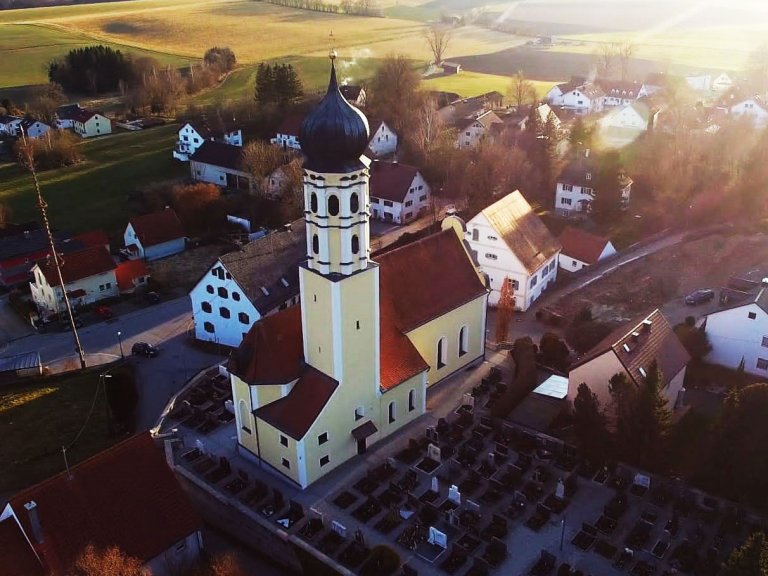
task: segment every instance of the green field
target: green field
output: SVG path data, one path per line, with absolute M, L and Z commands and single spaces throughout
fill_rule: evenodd
M 496 90 L 505 96 L 510 85 L 511 77 L 462 71 L 458 74 L 438 77 L 425 80 L 422 84 L 423 89 L 453 92 L 457 93 L 464 97 L 470 97 Z M 542 98 L 556 82 L 531 81 L 536 91 L 538 98 Z
M 174 124 L 139 132 L 122 132 L 79 144 L 85 161 L 76 165 L 40 173 L 39 177 L 44 197 L 49 206 L 49 217 L 53 227 L 76 232 L 103 228 L 109 234 L 123 231 L 129 217 L 128 195 L 139 186 L 155 181 L 178 178 L 188 175 L 188 165 L 174 160 L 171 153 L 177 137 L 178 126 Z M 15 221 L 39 218 L 31 176 L 16 164 L 2 164 L 0 168 L 0 203 L 10 207 Z

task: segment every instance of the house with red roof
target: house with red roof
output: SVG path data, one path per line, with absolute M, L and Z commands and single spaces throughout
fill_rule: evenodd
M 88 138 L 112 133 L 112 124 L 111 120 L 99 112 L 95 111 L 82 109 L 83 110 L 72 112 L 71 117 L 72 123 L 75 133 L 84 138 Z
M 275 136 L 270 139 L 270 143 L 279 146 L 285 151 L 289 149 L 297 150 L 301 150 L 301 146 L 299 140 L 299 133 L 304 116 L 297 113 L 289 113 L 281 122 L 276 130 Z
M 138 559 L 153 576 L 170 576 L 190 567 L 199 557 L 202 549 L 201 520 L 166 462 L 163 451 L 156 445 L 148 431 L 119 443 L 55 476 L 15 494 L 0 512 L 0 571 L 11 576 L 67 575 L 88 544 L 100 550 L 115 546 L 127 555 Z M 12 542 L 15 546 L 9 550 L 3 546 Z
M 31 296 L 44 320 L 64 309 L 64 290 L 69 298 L 71 305 L 75 308 L 120 295 L 115 271 L 117 266 L 109 251 L 101 245 L 65 254 L 60 257 L 61 276 L 64 283 L 63 288 L 52 259 L 47 258 L 32 266 L 30 286 Z
M 576 272 L 586 267 L 591 266 L 617 253 L 610 240 L 606 237 L 595 235 L 578 228 L 568 226 L 562 232 L 558 240 L 562 246 L 562 250 L 558 258 L 559 267 L 569 272 Z
M 119 263 L 116 270 L 116 276 L 120 294 L 129 294 L 135 292 L 137 289 L 146 288 L 150 275 L 149 271 L 144 260 L 136 259 L 138 260 L 130 260 Z
M 409 165 L 397 162 L 386 162 L 374 160 L 371 165 L 370 188 L 371 210 L 372 217 L 387 222 L 402 224 L 412 221 L 430 210 L 431 202 L 431 189 L 417 168 Z
M 305 155 L 304 172 L 305 223 L 302 236 L 306 258 L 298 266 L 299 305 L 263 317 L 254 323 L 229 361 L 240 453 L 251 455 L 303 489 L 425 413 L 427 388 L 484 359 L 487 290 L 484 279 L 474 264 L 463 241 L 463 228 L 458 218 L 445 219 L 444 230 L 413 243 L 375 256 L 371 254 L 369 199 L 372 162 L 363 154 L 370 139 L 369 125 L 362 113 L 342 98 L 333 67 L 327 94 L 302 125 L 300 138 Z
M 186 244 L 186 238 L 181 222 L 173 209 L 167 208 L 161 211 L 135 217 L 130 220 L 124 234 L 124 240 L 125 248 L 131 258 L 142 258 L 150 261 L 166 257 L 184 251 Z

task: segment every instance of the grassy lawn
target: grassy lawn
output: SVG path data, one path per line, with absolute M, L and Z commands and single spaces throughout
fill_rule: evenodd
M 20 387 L 4 388 L 0 392 L 0 434 L 4 440 L 0 443 L 0 460 L 3 472 L 0 476 L 0 492 L 15 491 L 65 470 L 61 447 L 71 443 L 85 423 L 93 402 L 99 381 L 98 372 L 54 381 Z M 67 452 L 70 466 L 75 464 L 115 443 L 117 439 L 108 435 L 105 394 L 100 390 L 91 416 L 80 438 Z
M 77 165 L 40 173 L 39 177 L 45 199 L 49 206 L 49 217 L 53 227 L 76 232 L 99 228 L 111 233 L 123 230 L 130 214 L 127 205 L 127 195 L 137 187 L 150 182 L 181 177 L 188 175 L 188 165 L 175 161 L 171 154 L 177 135 L 178 126 L 174 124 L 139 132 L 123 132 L 89 141 L 80 144 L 85 161 Z M 0 201 L 11 208 L 15 220 L 21 221 L 39 217 L 30 175 L 15 164 L 2 164 L 0 168 Z
M 462 71 L 458 74 L 429 79 L 421 83 L 424 89 L 454 92 L 464 97 L 471 97 L 494 90 L 506 95 L 511 81 L 511 77 Z M 556 82 L 546 81 L 531 81 L 539 98 L 544 96 Z

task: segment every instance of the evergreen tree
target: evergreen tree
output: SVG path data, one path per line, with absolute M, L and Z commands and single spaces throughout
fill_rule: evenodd
M 255 86 L 255 98 L 258 103 L 262 105 L 267 105 L 275 102 L 275 90 L 274 71 L 271 65 L 262 63 L 261 62 L 257 68 Z
M 577 396 L 574 400 L 573 412 L 574 430 L 583 454 L 593 463 L 603 462 L 610 457 L 610 439 L 606 424 L 606 418 L 600 407 L 598 398 L 585 383 L 581 383 L 578 388 Z
M 768 576 L 768 540 L 763 532 L 757 532 L 752 534 L 744 544 L 740 547 L 735 549 L 724 564 L 721 572 L 721 576 Z
M 608 222 L 617 216 L 621 209 L 621 191 L 626 186 L 627 178 L 621 165 L 619 153 L 615 151 L 609 151 L 600 159 L 596 177 L 594 209 L 595 217 L 604 222 Z

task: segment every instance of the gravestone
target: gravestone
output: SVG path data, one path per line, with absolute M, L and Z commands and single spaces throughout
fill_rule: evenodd
M 465 505 L 467 510 L 474 513 L 478 515 L 480 514 L 480 505 L 470 500 L 467 500 Z
M 447 547 L 447 535 L 434 527 L 430 527 L 429 532 L 429 536 L 428 543 L 446 549 Z
M 318 519 L 322 521 L 323 517 L 323 513 L 316 509 L 312 507 L 310 507 L 309 512 L 309 517 L 312 519 Z
M 555 491 L 555 495 L 557 499 L 564 500 L 565 498 L 565 484 L 562 478 L 560 478 L 557 483 Z
M 456 485 L 451 485 L 450 489 L 449 487 L 448 500 L 457 505 L 461 505 L 461 493 Z
M 453 509 L 448 512 L 448 521 L 450 525 L 455 526 L 459 526 L 460 524 L 460 518 L 458 513 L 458 509 Z
M 635 476 L 633 482 L 634 484 L 642 487 L 648 489 L 650 488 L 651 480 L 649 476 L 637 473 Z
M 493 453 L 489 453 L 488 456 L 488 461 L 491 466 L 495 466 L 495 454 Z
M 340 523 L 336 521 L 333 521 L 331 526 L 333 531 L 340 535 L 342 537 L 346 537 L 346 527 Z
M 427 454 L 429 458 L 437 462 L 441 462 L 441 451 L 439 447 L 432 444 L 428 444 L 428 450 Z
M 467 405 L 473 408 L 474 408 L 474 404 L 475 400 L 473 396 L 469 393 L 465 393 L 463 396 L 462 401 L 462 405 Z
M 433 477 L 431 481 L 431 491 L 435 493 L 439 493 L 439 486 L 438 479 L 437 477 Z

